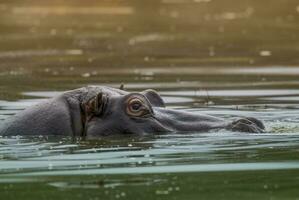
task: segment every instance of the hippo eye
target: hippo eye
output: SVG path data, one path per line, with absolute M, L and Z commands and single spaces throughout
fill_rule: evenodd
M 131 110 L 134 111 L 139 111 L 142 106 L 143 105 L 139 102 L 136 102 L 131 105 Z
M 146 115 L 149 114 L 149 110 L 148 109 L 143 102 L 143 101 L 137 98 L 132 98 L 134 99 L 129 100 L 127 107 L 127 113 L 132 116 L 137 117 L 141 117 Z

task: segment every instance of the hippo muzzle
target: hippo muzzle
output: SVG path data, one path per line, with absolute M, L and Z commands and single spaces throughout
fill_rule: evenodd
M 208 131 L 218 129 L 226 129 L 232 131 L 255 133 L 259 133 L 263 132 L 265 128 L 262 122 L 257 119 L 249 117 L 242 118 L 226 119 L 166 108 L 163 99 L 153 90 L 147 90 L 140 93 L 130 93 L 126 91 L 108 87 L 90 86 L 66 92 L 58 96 L 31 107 L 19 113 L 6 121 L 4 126 L 0 127 L 0 134 L 5 135 L 61 135 L 76 136 L 95 137 L 118 134 L 137 134 L 142 135 L 175 132 L 185 133 L 190 132 Z
M 163 108 L 155 108 L 155 117 L 159 122 L 165 126 L 167 126 L 170 132 L 176 131 L 177 132 L 190 132 L 190 131 L 194 132 L 207 131 L 215 129 L 225 129 L 233 131 L 242 132 L 255 133 L 259 133 L 264 132 L 265 127 L 262 122 L 254 118 L 249 117 L 245 118 L 235 118 L 226 120 L 224 119 L 207 115 L 196 114 L 188 112 Z

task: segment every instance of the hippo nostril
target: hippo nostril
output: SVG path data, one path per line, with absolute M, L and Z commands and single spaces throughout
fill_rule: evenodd
M 246 119 L 257 126 L 259 126 L 257 127 L 264 130 L 265 128 L 264 124 L 262 123 L 263 122 L 255 118 L 251 117 L 246 117 L 248 118 L 244 118 Z
M 244 118 L 238 119 L 232 122 L 230 126 L 229 127 L 230 130 L 235 131 L 245 132 L 256 133 L 260 133 L 264 132 L 265 127 L 264 126 L 262 122 L 254 118 L 250 117 L 246 118 Z

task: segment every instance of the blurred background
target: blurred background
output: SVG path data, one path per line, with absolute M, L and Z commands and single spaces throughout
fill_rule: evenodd
M 0 99 L 9 100 L 14 100 L 25 97 L 24 92 L 33 91 L 66 90 L 90 84 L 106 84 L 118 87 L 121 82 L 125 83 L 126 89 L 141 89 L 151 87 L 155 89 L 164 89 L 185 90 L 189 88 L 206 90 L 227 88 L 232 89 L 263 88 L 298 88 L 299 62 L 299 2 L 295 0 L 278 0 L 272 1 L 246 0 L 125 0 L 74 0 L 70 1 L 64 0 L 15 0 L 13 1 L 1 1 L 0 6 Z

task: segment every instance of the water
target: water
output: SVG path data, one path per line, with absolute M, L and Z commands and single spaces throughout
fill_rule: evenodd
M 299 2 L 292 0 L 271 2 L 271 10 L 267 2 L 250 0 L 237 2 L 231 1 L 201 0 L 193 1 L 186 0 L 116 1 L 47 1 L 25 0 L 0 3 L 0 122 L 31 105 L 59 94 L 63 91 L 88 85 L 105 85 L 116 87 L 123 83 L 128 91 L 140 91 L 150 88 L 156 89 L 165 100 L 168 107 L 228 118 L 234 116 L 252 116 L 264 121 L 267 131 L 263 134 L 245 134 L 222 131 L 201 133 L 154 135 L 144 137 L 122 136 L 85 140 L 78 138 L 56 137 L 22 137 L 0 138 L 0 199 L 134 199 L 298 199 L 299 173 L 299 62 L 298 58 L 299 32 Z

